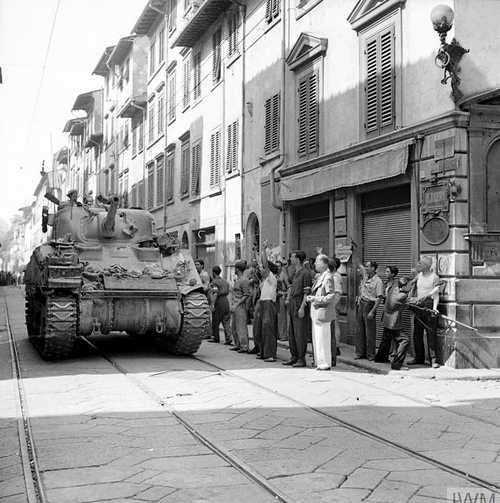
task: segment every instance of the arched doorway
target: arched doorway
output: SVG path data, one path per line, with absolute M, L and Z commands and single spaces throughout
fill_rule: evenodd
M 186 231 L 184 231 L 182 235 L 181 244 L 181 248 L 184 249 L 189 249 L 189 240 L 188 235 Z
M 259 253 L 260 249 L 260 227 L 258 218 L 255 213 L 251 213 L 248 218 L 247 222 L 246 231 L 246 251 L 247 259 L 251 260 L 255 255 Z

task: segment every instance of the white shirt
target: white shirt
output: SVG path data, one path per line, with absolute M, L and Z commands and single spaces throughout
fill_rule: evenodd
M 417 278 L 417 297 L 422 298 L 429 297 L 432 291 L 439 283 L 439 277 L 435 273 L 431 273 L 425 276 L 423 273 L 418 273 Z M 434 298 L 439 296 L 439 292 L 436 292 L 432 297 Z
M 276 301 L 277 284 L 277 280 L 273 273 L 269 272 L 266 278 L 262 281 L 261 285 L 261 289 L 260 300 L 270 300 L 274 302 Z

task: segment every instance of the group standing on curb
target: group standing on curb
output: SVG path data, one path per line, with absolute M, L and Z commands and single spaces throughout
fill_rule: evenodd
M 305 367 L 307 344 L 312 341 L 313 363 L 317 370 L 330 370 L 336 363 L 336 357 L 340 352 L 337 346 L 338 329 L 336 329 L 337 307 L 343 292 L 341 276 L 338 271 L 341 262 L 336 258 L 330 258 L 319 250 L 314 261 L 308 260 L 305 253 L 299 250 L 291 253 L 289 260 L 277 259 L 266 242 L 258 260 L 254 259 L 249 265 L 244 259 L 235 263 L 235 275 L 232 287 L 221 275 L 220 266 L 214 266 L 210 278 L 202 260 L 196 260 L 195 264 L 211 307 L 212 315 L 211 331 L 206 338 L 211 342 L 220 342 L 220 325 L 223 325 L 224 343 L 239 353 L 249 353 L 266 362 L 277 362 L 277 340 L 289 340 L 290 358 L 282 364 L 293 367 Z M 366 359 L 378 362 L 390 363 L 393 370 L 404 368 L 411 335 L 402 328 L 402 314 L 407 308 L 414 313 L 413 337 L 415 358 L 406 364 L 425 364 L 424 330 L 427 335 L 427 344 L 430 362 L 433 367 L 439 367 L 436 351 L 436 340 L 440 279 L 432 270 L 432 259 L 424 256 L 418 263 L 411 278 L 398 277 L 399 271 L 396 266 L 386 267 L 386 285 L 377 273 L 378 264 L 372 260 L 358 266 L 360 276 L 359 295 L 356 300 L 358 329 L 355 340 L 356 359 Z M 376 344 L 377 311 L 383 304 L 382 317 L 383 334 L 377 351 Z M 252 324 L 254 346 L 250 350 L 248 324 Z

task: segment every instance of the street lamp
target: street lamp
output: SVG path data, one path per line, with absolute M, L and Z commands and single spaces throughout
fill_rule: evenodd
M 435 62 L 438 67 L 444 70 L 444 75 L 441 83 L 445 86 L 450 79 L 452 91 L 451 95 L 455 103 L 464 95 L 458 88 L 461 81 L 457 74 L 460 70 L 458 64 L 463 55 L 470 51 L 462 47 L 454 37 L 449 45 L 446 41 L 447 33 L 452 27 L 454 19 L 454 12 L 449 6 L 440 4 L 434 7 L 431 13 L 431 21 L 436 32 L 438 32 L 441 45 L 435 58 Z

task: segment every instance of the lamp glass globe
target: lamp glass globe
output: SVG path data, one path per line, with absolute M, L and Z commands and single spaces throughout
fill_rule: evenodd
M 431 12 L 431 21 L 436 31 L 448 31 L 452 27 L 454 19 L 454 12 L 452 8 L 446 5 L 441 4 L 434 7 Z

